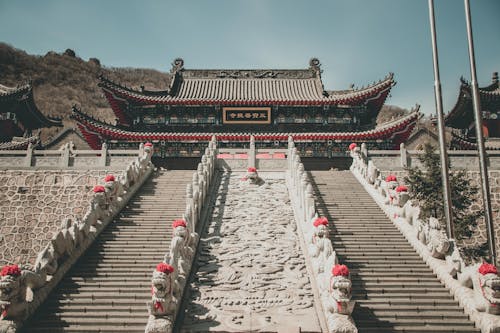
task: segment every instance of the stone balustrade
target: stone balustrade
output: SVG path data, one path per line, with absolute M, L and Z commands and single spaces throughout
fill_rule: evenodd
M 105 142 L 100 150 L 74 150 L 72 142 L 65 144 L 60 150 L 35 150 L 31 143 L 26 150 L 6 150 L 0 151 L 0 170 L 10 169 L 14 168 L 18 170 L 29 169 L 93 169 L 91 170 L 127 167 L 129 161 L 143 152 L 135 150 L 109 150 Z
M 366 156 L 382 170 L 388 170 L 396 172 L 401 171 L 408 167 L 418 167 L 421 165 L 419 157 L 424 152 L 421 150 L 410 150 L 406 149 L 405 145 L 401 144 L 399 150 L 365 150 Z M 479 161 L 477 155 L 477 151 L 471 150 L 448 150 L 448 156 L 452 169 L 466 169 L 472 171 L 479 171 Z M 500 166 L 500 150 L 488 150 L 486 153 L 488 166 Z
M 202 218 L 203 207 L 208 200 L 210 186 L 215 178 L 217 158 L 217 147 L 215 137 L 213 137 L 203 155 L 197 169 L 193 174 L 192 182 L 187 184 L 186 191 L 186 208 L 182 218 L 173 222 L 173 238 L 162 262 L 158 264 L 152 275 L 152 299 L 147 304 L 149 315 L 148 323 L 145 329 L 145 333 L 168 333 L 172 332 L 175 319 L 182 303 L 183 294 L 192 266 L 199 240 L 199 236 L 196 231 L 199 230 L 199 224 Z
M 351 316 L 355 304 L 351 299 L 351 293 L 352 285 L 348 268 L 344 265 L 340 265 L 329 237 L 328 221 L 325 217 L 317 217 L 312 187 L 291 136 L 288 143 L 287 174 L 287 181 L 291 200 L 296 216 L 298 228 L 305 244 L 304 253 L 311 267 L 312 281 L 318 291 L 321 302 L 321 306 L 329 332 L 358 332 Z
M 255 146 L 255 141 L 253 135 L 250 138 L 249 148 L 246 149 L 228 148 L 221 149 L 217 157 L 217 168 L 222 169 L 226 169 L 236 171 L 240 171 L 245 170 L 249 167 L 254 167 L 263 171 L 283 171 L 286 167 L 286 157 L 287 149 L 257 148 Z
M 467 265 L 461 255 L 459 249 L 454 240 L 448 238 L 439 221 L 431 217 L 427 222 L 420 218 L 420 209 L 417 202 L 409 199 L 408 188 L 398 180 L 397 175 L 391 174 L 383 178 L 380 171 L 363 144 L 361 148 L 353 146 L 350 147 L 353 160 L 351 171 L 395 225 L 404 235 L 445 286 L 451 291 L 469 316 L 483 332 L 496 332 L 500 330 L 500 278 L 496 266 L 485 263 L 476 263 Z M 397 154 L 404 160 L 409 160 L 405 151 Z
M 0 273 L 0 332 L 16 332 L 44 300 L 71 267 L 86 250 L 105 227 L 120 211 L 152 172 L 153 166 L 151 162 L 152 144 L 140 145 L 139 156 L 135 158 L 119 176 L 110 175 L 105 178 L 104 186 L 98 185 L 94 187 L 94 195 L 82 219 L 64 219 L 59 230 L 38 254 L 34 265 L 24 264 L 13 264 L 4 266 Z

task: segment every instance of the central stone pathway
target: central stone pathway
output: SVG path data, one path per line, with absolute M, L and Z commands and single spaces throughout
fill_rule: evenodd
M 193 276 L 187 297 L 183 323 L 181 331 L 218 331 L 231 332 L 254 331 L 269 331 L 299 332 L 321 332 L 313 301 L 314 299 L 296 228 L 296 224 L 288 195 L 283 173 L 275 173 L 262 173 L 263 183 L 255 186 L 242 180 L 243 173 L 224 173 L 211 216 L 201 237 L 200 250 L 194 266 L 196 272 Z

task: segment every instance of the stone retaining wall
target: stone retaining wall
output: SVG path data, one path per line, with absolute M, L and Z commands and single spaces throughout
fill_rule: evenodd
M 60 228 L 61 223 L 64 218 L 81 218 L 85 212 L 93 195 L 92 189 L 95 184 L 102 183 L 105 175 L 114 172 L 98 171 L 60 171 L 11 171 L 0 171 L 0 266 L 12 263 L 27 263 L 34 264 L 37 255 Z

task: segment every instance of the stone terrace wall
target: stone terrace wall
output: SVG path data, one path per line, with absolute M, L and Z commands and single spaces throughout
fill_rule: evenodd
M 0 266 L 12 263 L 34 263 L 36 256 L 59 229 L 63 218 L 81 218 L 85 212 L 91 200 L 93 186 L 104 181 L 101 181 L 107 173 L 117 173 L 110 171 L 61 170 L 57 171 L 18 171 L 9 170 L 0 172 Z

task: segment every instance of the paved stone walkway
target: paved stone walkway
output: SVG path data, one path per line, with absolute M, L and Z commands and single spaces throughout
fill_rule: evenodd
M 272 173 L 262 174 L 264 181 L 261 185 L 253 185 L 241 180 L 243 173 L 224 173 L 212 215 L 199 244 L 201 250 L 194 267 L 197 271 L 191 284 L 190 295 L 186 309 L 182 331 L 219 331 L 230 332 L 253 331 L 298 331 L 299 325 L 302 331 L 319 332 L 320 328 L 313 303 L 313 296 L 300 244 L 283 173 Z

